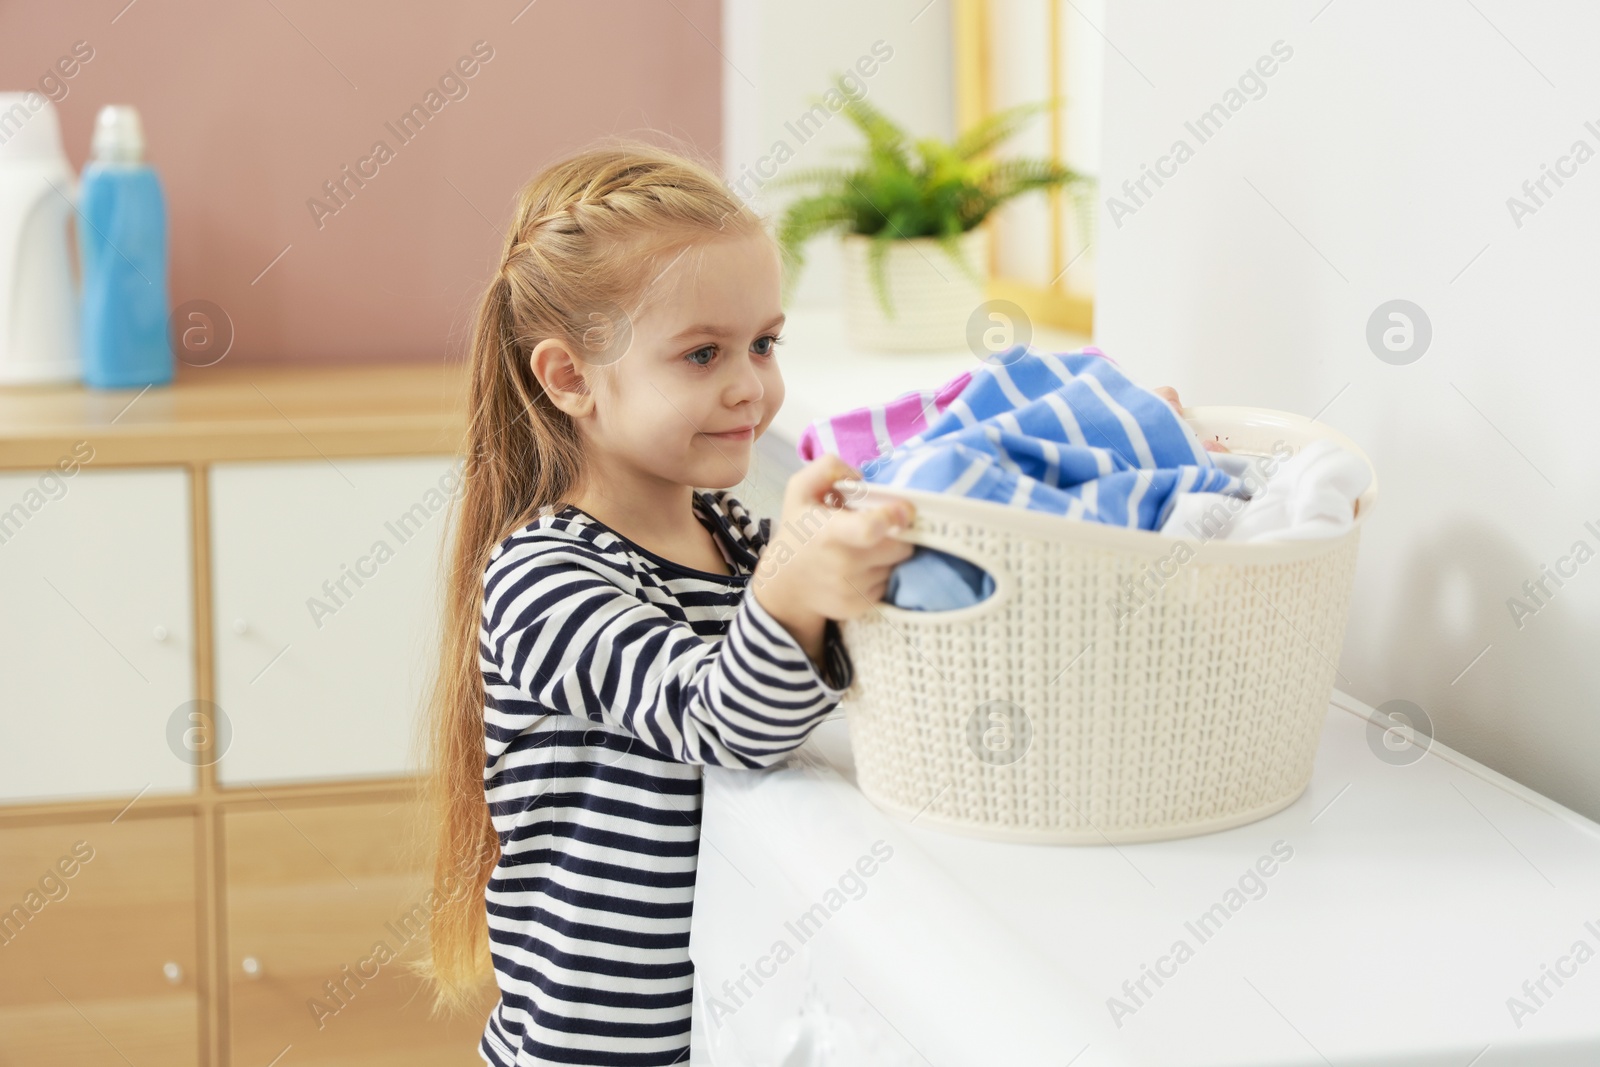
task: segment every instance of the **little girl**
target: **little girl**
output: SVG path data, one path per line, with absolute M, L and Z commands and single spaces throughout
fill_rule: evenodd
M 490 1065 L 687 1063 L 693 972 L 687 951 L 699 840 L 702 765 L 758 769 L 781 762 L 837 704 L 854 677 L 835 622 L 869 613 L 912 546 L 892 536 L 913 518 L 903 505 L 846 510 L 833 481 L 862 473 L 831 454 L 812 461 L 789 480 L 776 533 L 726 491 L 747 476 L 754 441 L 767 430 L 785 395 L 775 351 L 781 326 L 781 252 L 762 222 L 704 165 L 642 143 L 590 149 L 548 168 L 523 187 L 498 272 L 481 300 L 472 342 L 469 427 L 463 485 L 449 564 L 442 661 L 432 707 L 430 784 L 439 821 L 431 921 L 431 974 L 443 1003 L 468 1004 L 491 963 L 499 991 L 478 1050 Z

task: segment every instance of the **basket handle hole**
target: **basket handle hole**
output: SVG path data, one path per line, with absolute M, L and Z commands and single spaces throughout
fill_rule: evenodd
M 884 601 L 902 609 L 932 612 L 957 610 L 984 602 L 995 595 L 996 585 L 993 575 L 977 564 L 946 551 L 918 544 L 912 555 L 891 570 Z

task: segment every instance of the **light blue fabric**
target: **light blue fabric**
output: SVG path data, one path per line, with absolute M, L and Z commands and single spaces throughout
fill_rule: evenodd
M 1019 345 L 973 373 L 972 381 L 927 430 L 862 467 L 863 481 L 954 494 L 1095 522 L 1151 530 L 1159 529 L 1177 495 L 1186 492 L 1217 492 L 1248 495 L 1242 480 L 1216 467 L 1196 436 L 1163 398 L 1134 384 L 1108 359 L 1089 353 L 1042 354 Z M 885 599 L 899 607 L 942 611 L 980 601 L 992 591 L 992 579 L 976 566 L 921 546 L 892 572 Z
M 987 598 L 994 590 L 993 578 L 978 565 L 938 550 L 917 546 L 910 557 L 891 570 L 884 599 L 897 607 L 916 610 L 942 611 L 967 606 Z

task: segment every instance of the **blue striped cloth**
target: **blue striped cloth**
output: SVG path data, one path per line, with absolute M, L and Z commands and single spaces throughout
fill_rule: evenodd
M 973 373 L 972 381 L 925 431 L 861 467 L 865 482 L 948 493 L 1119 526 L 1158 530 L 1173 500 L 1182 492 L 1218 492 L 1247 496 L 1241 480 L 1215 467 L 1199 440 L 1163 398 L 1131 382 L 1109 359 L 1086 353 L 1039 354 L 1019 345 Z
M 920 434 L 861 466 L 864 482 L 946 493 L 1057 514 L 1069 518 L 1149 530 L 1158 530 L 1175 500 L 1186 491 L 1249 495 L 1242 480 L 1217 468 L 1194 433 L 1163 398 L 1131 382 L 1108 358 L 1085 352 L 1042 354 L 1018 345 L 977 371 L 961 394 Z M 885 599 L 899 607 L 942 610 L 974 602 L 992 592 L 992 582 L 979 568 L 922 546 L 892 573 Z

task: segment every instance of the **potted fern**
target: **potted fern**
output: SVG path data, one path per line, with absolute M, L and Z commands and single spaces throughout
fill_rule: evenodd
M 777 231 L 785 262 L 785 299 L 791 292 L 804 264 L 804 244 L 825 231 L 841 231 L 845 320 L 852 342 L 860 347 L 895 350 L 964 348 L 969 317 L 984 302 L 989 256 L 987 218 L 1000 204 L 1031 190 L 1065 186 L 1082 212 L 1093 180 L 1055 161 L 1039 159 L 996 160 L 990 151 L 1019 131 L 1035 113 L 1052 107 L 1052 101 L 1021 104 L 990 115 L 949 142 L 932 137 L 914 138 L 861 97 L 853 97 L 839 78 L 834 85 L 845 99 L 842 110 L 867 139 L 855 165 L 817 168 L 775 178 L 769 185 L 813 187 L 786 207 Z

